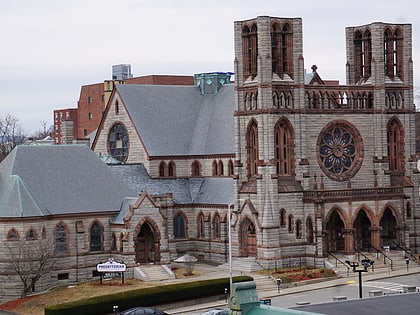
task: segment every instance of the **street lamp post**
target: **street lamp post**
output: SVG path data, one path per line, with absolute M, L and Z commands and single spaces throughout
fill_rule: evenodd
M 361 262 L 363 266 L 363 269 L 358 269 L 356 268 L 360 265 L 359 264 L 358 262 L 351 262 L 347 260 L 346 259 L 346 263 L 353 269 L 353 272 L 357 272 L 359 276 L 359 298 L 362 298 L 362 273 L 368 271 L 367 269 L 374 264 L 374 261 L 367 259 L 363 259 Z
M 228 244 L 229 250 L 228 248 L 229 254 L 229 285 L 230 285 L 229 289 L 229 293 L 233 292 L 232 291 L 233 282 L 232 275 L 232 245 L 231 226 L 231 207 L 233 207 L 233 205 L 232 203 L 228 205 L 228 238 L 229 246 Z

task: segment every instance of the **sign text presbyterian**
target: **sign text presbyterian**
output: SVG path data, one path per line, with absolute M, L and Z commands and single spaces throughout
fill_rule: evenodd
M 97 265 L 97 271 L 100 272 L 125 272 L 126 270 L 126 265 L 122 263 L 115 262 L 111 257 L 106 263 L 101 263 Z

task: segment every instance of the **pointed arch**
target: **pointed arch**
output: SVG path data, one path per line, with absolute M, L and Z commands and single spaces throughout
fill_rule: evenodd
M 205 218 L 203 213 L 201 212 L 200 212 L 197 217 L 197 223 L 196 221 L 197 227 L 197 238 L 200 239 L 205 239 L 206 235 L 205 230 Z
M 26 231 L 25 236 L 26 240 L 34 240 L 38 239 L 38 234 L 34 228 L 32 227 L 31 227 Z
M 346 218 L 345 213 L 342 208 L 337 207 L 333 207 L 329 212 L 326 217 L 326 223 L 325 227 L 326 233 L 326 240 L 325 244 L 326 248 L 326 252 L 341 252 L 345 250 L 344 233 L 346 225 L 345 226 Z
M 354 235 L 354 248 L 357 250 L 365 250 L 369 248 L 373 244 L 372 240 L 371 229 L 373 225 L 372 214 L 368 208 L 362 207 L 355 212 L 355 215 L 353 223 Z
M 7 236 L 7 240 L 11 241 L 12 240 L 19 240 L 20 238 L 19 232 L 14 228 L 12 228 L 8 231 Z
M 213 160 L 212 165 L 212 175 L 214 176 L 218 176 L 218 166 L 216 160 Z
M 166 162 L 162 161 L 161 161 L 159 165 L 159 177 L 166 177 L 167 175 L 167 167 Z
M 404 130 L 402 125 L 398 118 L 394 117 L 389 120 L 387 126 L 387 139 L 388 153 L 389 169 L 391 173 L 403 174 L 405 170 L 404 161 Z
M 191 165 L 191 173 L 192 177 L 201 177 L 202 175 L 202 168 L 201 163 L 197 160 L 195 160 Z
M 176 165 L 174 161 L 170 161 L 168 164 L 168 177 L 176 177 Z
M 244 77 L 246 78 L 248 77 L 255 78 L 257 74 L 257 60 L 258 52 L 257 29 L 257 25 L 253 23 L 250 27 L 246 26 L 242 29 L 243 52 L 244 72 Z
M 314 232 L 313 221 L 311 216 L 308 216 L 306 219 L 306 239 L 307 243 L 314 243 Z
M 212 225 L 213 229 L 212 229 L 213 231 L 212 236 L 213 234 L 213 239 L 219 240 L 221 237 L 221 227 L 220 222 L 221 224 L 220 216 L 218 212 L 216 212 L 213 216 Z
M 60 221 L 55 227 L 54 232 L 54 236 L 55 254 L 58 255 L 64 255 L 68 254 L 68 246 L 69 248 L 68 239 L 68 228 L 66 224 L 62 221 Z
M 103 249 L 103 242 L 104 238 L 103 231 L 103 226 L 99 221 L 95 220 L 95 222 L 94 220 L 89 228 L 89 237 L 90 251 L 93 252 L 98 251 L 102 251 Z
M 176 212 L 173 218 L 173 234 L 175 239 L 183 239 L 187 238 L 187 227 L 188 221 L 186 216 L 184 212 L 180 211 Z
M 281 118 L 276 124 L 274 130 L 274 148 L 276 168 L 276 174 L 282 176 L 290 176 L 294 175 L 295 170 L 294 145 L 294 131 L 292 126 L 289 121 L 285 118 Z
M 259 150 L 258 139 L 258 126 L 256 121 L 253 118 L 248 125 L 247 132 L 247 174 L 249 178 L 255 177 L 258 173 Z
M 234 174 L 234 164 L 232 160 L 230 159 L 228 162 L 228 176 L 233 176 Z
M 240 250 L 241 256 L 248 257 L 257 257 L 257 237 L 256 232 L 255 225 L 252 220 L 246 217 L 241 221 L 239 230 L 240 236 L 239 234 L 240 244 Z

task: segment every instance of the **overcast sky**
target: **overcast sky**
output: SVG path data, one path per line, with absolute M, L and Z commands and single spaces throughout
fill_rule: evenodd
M 76 107 L 82 85 L 102 82 L 111 78 L 112 65 L 125 63 L 131 64 L 133 76 L 160 74 L 192 75 L 200 72 L 233 71 L 233 21 L 249 19 L 262 15 L 281 17 L 299 17 L 303 18 L 305 68 L 309 69 L 315 63 L 318 67 L 318 72 L 323 79 L 339 79 L 341 84 L 345 84 L 345 27 L 362 25 L 374 22 L 413 23 L 413 52 L 415 87 L 420 88 L 420 3 L 414 0 L 354 0 L 350 1 L 332 0 L 294 0 L 290 1 L 270 0 L 215 0 L 209 1 L 161 0 L 0 0 L 0 118 L 9 113 L 17 117 L 26 132 L 30 133 L 41 128 L 41 120 L 53 124 L 53 110 Z

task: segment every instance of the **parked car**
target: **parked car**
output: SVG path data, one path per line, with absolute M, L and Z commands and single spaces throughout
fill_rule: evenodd
M 164 311 L 149 307 L 136 307 L 125 310 L 119 314 L 121 315 L 169 315 L 168 313 L 164 312 Z
M 226 309 L 212 309 L 214 310 L 210 310 L 203 313 L 200 315 L 228 315 L 228 310 Z

